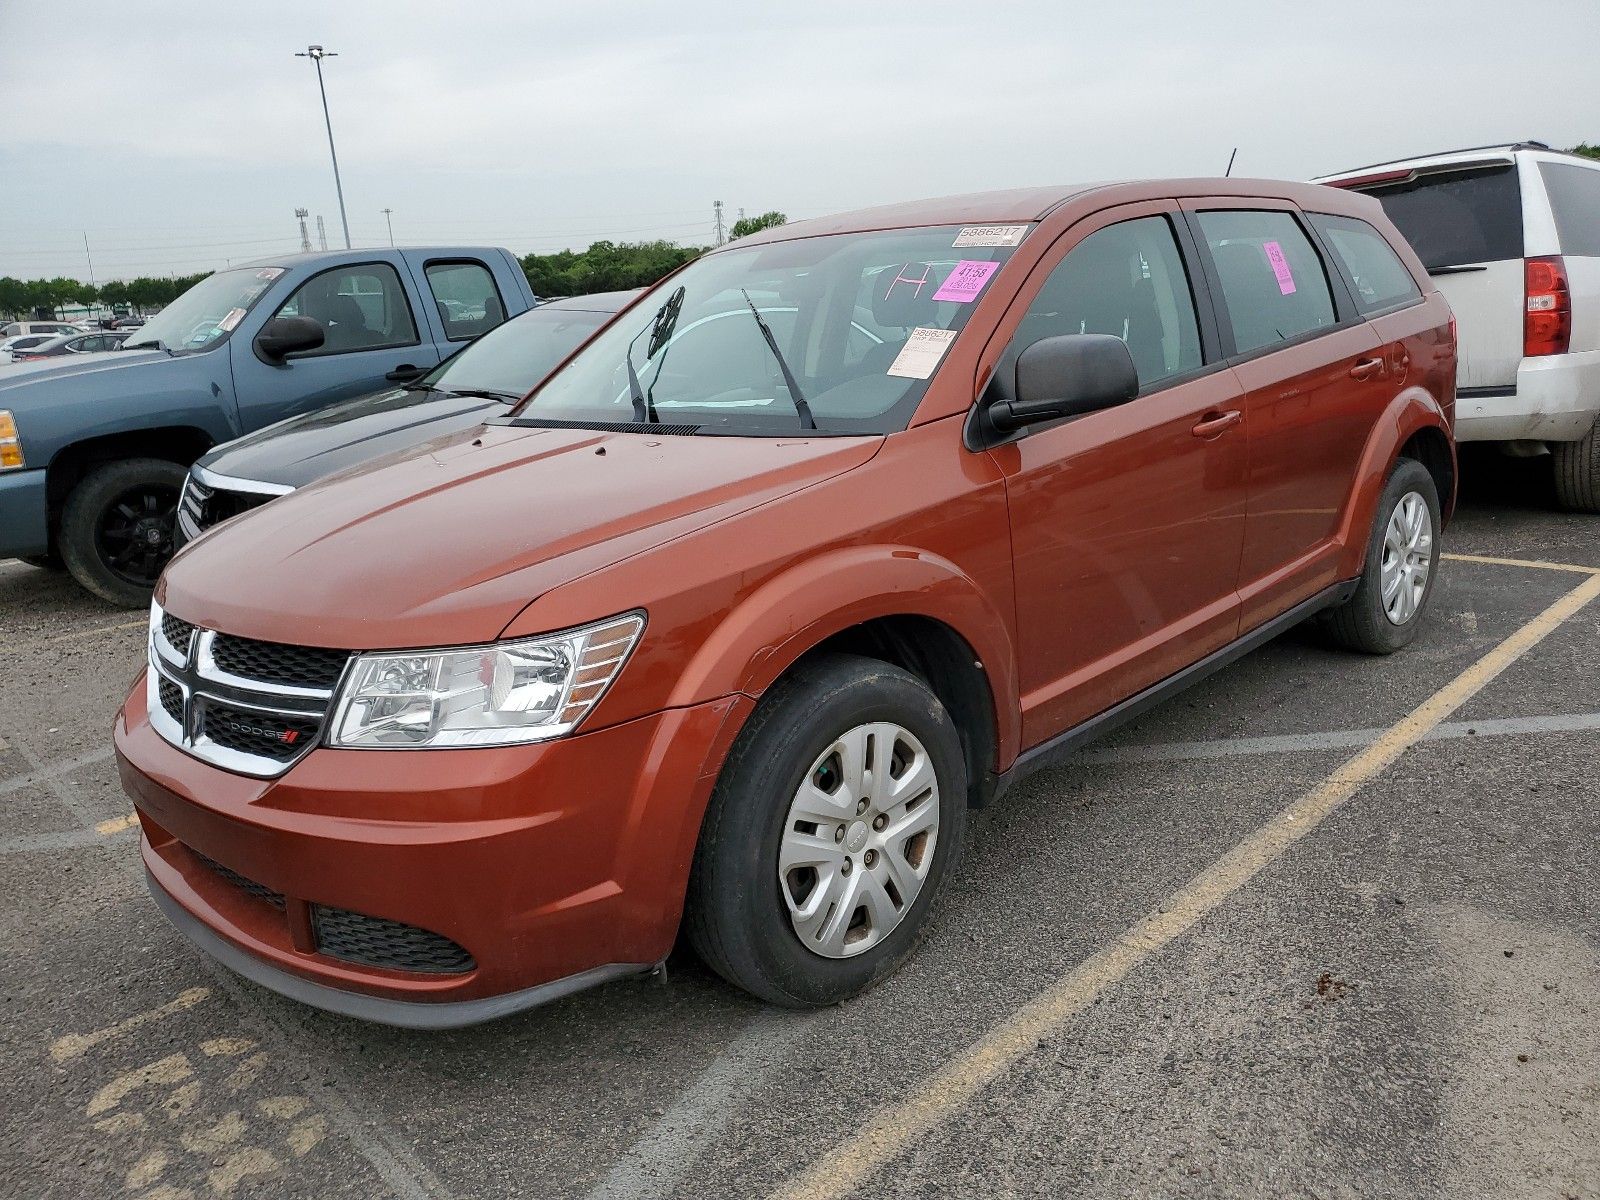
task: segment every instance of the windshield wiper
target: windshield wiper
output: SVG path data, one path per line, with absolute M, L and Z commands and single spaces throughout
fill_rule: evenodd
M 441 393 L 458 397 L 490 399 L 507 402 L 521 401 L 523 394 L 491 389 L 475 389 L 433 388 Z
M 647 348 L 647 360 L 655 355 L 669 339 L 674 328 L 684 299 L 685 289 L 680 285 L 657 310 L 648 329 L 651 335 Z M 658 423 L 653 398 L 654 379 L 648 395 L 643 388 L 632 359 L 633 346 L 647 330 L 641 329 L 629 343 L 625 355 L 627 372 L 635 423 Z M 658 365 L 655 379 L 659 379 L 660 369 Z
M 122 349 L 126 350 L 130 349 L 153 348 L 166 353 L 170 356 L 176 356 L 176 352 L 159 339 L 151 339 L 153 340 L 134 343 L 124 343 Z
M 746 290 L 740 289 L 762 334 L 773 354 L 781 371 L 785 384 L 804 428 L 811 430 L 818 429 L 812 413 L 791 370 L 784 357 L 773 334 Z

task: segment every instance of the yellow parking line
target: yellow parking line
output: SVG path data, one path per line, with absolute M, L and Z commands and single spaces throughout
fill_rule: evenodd
M 130 629 L 148 627 L 148 618 L 137 621 L 68 632 L 37 639 L 22 639 L 12 642 L 0 642 L 0 645 L 7 645 L 17 648 L 44 646 L 60 642 L 79 639 L 105 633 L 110 633 Z
M 138 821 L 137 815 L 131 813 L 125 816 L 101 822 L 94 826 L 95 831 L 105 837 L 133 827 Z
M 1334 812 L 1458 708 L 1600 593 L 1600 571 L 1529 621 L 1350 760 L 1186 885 L 1120 938 L 1079 965 L 931 1077 L 917 1095 L 898 1099 L 869 1118 L 859 1132 L 843 1141 L 776 1193 L 785 1200 L 820 1200 L 857 1194 L 872 1175 L 972 1100 L 990 1083 L 1037 1047 L 1108 988 L 1180 937 Z
M 1440 555 L 1447 560 L 1480 564 L 1532 568 L 1595 575 L 1600 575 L 1600 567 L 1542 561 L 1448 553 Z

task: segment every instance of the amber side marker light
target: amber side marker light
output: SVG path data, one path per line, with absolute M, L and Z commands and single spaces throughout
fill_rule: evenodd
M 1524 356 L 1547 356 L 1569 353 L 1571 337 L 1571 311 L 1570 292 L 1564 260 L 1559 256 L 1529 257 L 1525 263 L 1525 287 L 1526 299 L 1524 341 Z
M 9 410 L 0 410 L 0 469 L 9 469 L 20 468 L 25 465 L 18 432 L 14 418 Z

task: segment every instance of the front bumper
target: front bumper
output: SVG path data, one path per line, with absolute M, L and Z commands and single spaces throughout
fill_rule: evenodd
M 1457 393 L 1457 441 L 1576 441 L 1587 435 L 1600 415 L 1600 351 L 1523 358 L 1515 386 L 1499 394 Z
M 645 970 L 665 957 L 676 935 L 694 843 L 716 770 L 747 699 L 727 698 L 540 745 L 474 750 L 364 751 L 317 749 L 278 779 L 251 779 L 202 763 L 160 738 L 147 721 L 142 678 L 115 723 L 118 770 L 142 822 L 141 852 L 158 903 L 184 932 L 225 964 L 277 991 L 319 1007 L 392 1024 L 436 1028 L 487 1020 L 622 974 Z M 466 967 L 446 973 L 393 969 L 334 956 L 320 940 L 318 915 L 331 909 L 448 938 L 471 956 Z
M 46 470 L 23 470 L 0 471 L 0 558 L 44 555 L 48 549 Z

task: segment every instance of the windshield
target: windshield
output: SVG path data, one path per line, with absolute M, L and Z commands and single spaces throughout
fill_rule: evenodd
M 284 269 L 276 267 L 235 269 L 216 273 L 199 282 L 147 321 L 124 345 L 127 349 L 158 345 L 174 352 L 197 351 L 208 347 L 231 331 Z
M 477 391 L 501 394 L 510 400 L 520 400 L 585 339 L 615 314 L 546 306 L 534 309 L 487 332 L 418 381 L 424 386 L 443 391 Z
M 820 433 L 884 433 L 904 428 L 975 303 L 1029 226 L 966 228 L 952 226 L 804 238 L 720 251 L 697 260 L 656 288 L 534 392 L 515 417 L 519 423 L 625 424 L 648 412 L 659 425 L 691 426 L 698 432 L 783 436 L 807 427 L 803 413 L 808 407 Z M 751 310 L 753 304 L 774 337 L 776 354 Z M 641 395 L 637 397 L 628 373 L 630 352 Z M 792 373 L 798 397 L 784 378 Z

